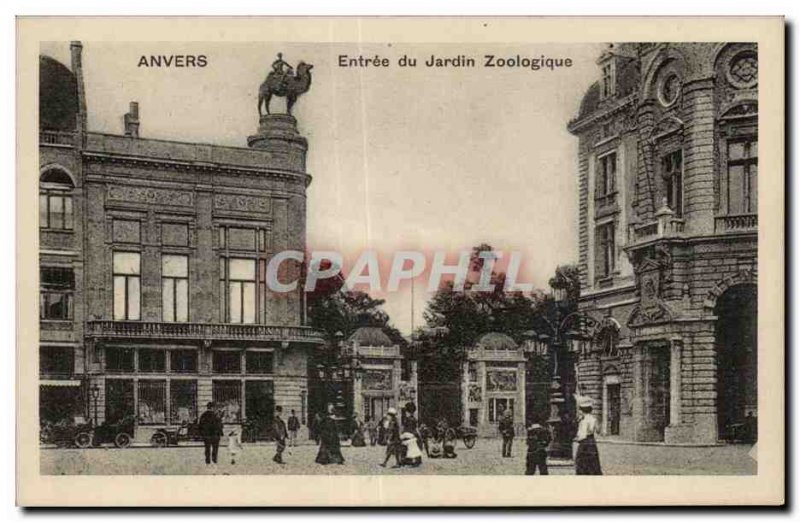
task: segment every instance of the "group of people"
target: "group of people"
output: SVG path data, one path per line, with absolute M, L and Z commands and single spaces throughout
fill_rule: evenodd
M 580 414 L 575 439 L 578 443 L 575 459 L 575 470 L 577 475 L 602 475 L 598 449 L 596 444 L 595 435 L 599 433 L 599 423 L 596 416 L 592 412 L 592 400 L 587 397 L 577 397 L 577 403 Z M 551 441 L 550 431 L 537 420 L 527 430 L 526 475 L 534 475 L 537 471 L 542 475 L 549 474 L 547 463 L 547 448 Z M 503 457 L 510 457 L 513 438 L 513 421 L 510 415 L 505 415 L 498 425 L 503 439 Z
M 366 446 L 366 437 L 370 440 L 370 445 L 385 444 L 386 449 L 383 461 L 379 466 L 386 467 L 393 458 L 395 469 L 404 466 L 419 467 L 422 462 L 422 445 L 427 446 L 427 441 L 421 437 L 414 404 L 409 402 L 401 410 L 400 419 L 396 408 L 389 408 L 386 415 L 379 424 L 368 419 L 364 424 L 354 417 L 351 445 L 357 447 Z M 592 412 L 592 400 L 585 397 L 579 397 L 577 403 L 580 414 L 575 440 L 579 443 L 575 457 L 576 475 L 602 475 L 595 435 L 599 432 L 599 422 Z M 323 465 L 332 464 L 344 465 L 345 460 L 341 450 L 340 427 L 344 419 L 337 416 L 334 405 L 328 403 L 326 415 L 316 417 L 313 428 L 314 437 L 319 446 L 315 462 Z M 550 430 L 536 421 L 527 428 L 526 475 L 548 475 L 547 448 L 551 441 Z M 206 411 L 200 416 L 198 424 L 199 433 L 203 440 L 206 466 L 217 464 L 220 441 L 224 434 L 223 422 L 213 402 L 208 402 Z M 282 406 L 275 406 L 272 429 L 276 444 L 276 450 L 272 460 L 279 464 L 284 464 L 283 455 L 287 447 L 296 446 L 300 422 L 293 409 L 287 421 L 282 420 Z M 515 431 L 512 411 L 508 409 L 502 414 L 498 426 L 502 441 L 502 456 L 508 459 L 511 455 Z M 233 427 L 228 434 L 228 449 L 232 464 L 236 464 L 236 459 L 242 449 L 241 431 Z M 428 455 L 456 457 L 451 447 L 448 456 L 437 451 L 428 449 Z
M 224 435 L 224 426 L 222 416 L 217 410 L 214 402 L 208 402 L 206 411 L 200 416 L 198 423 L 198 431 L 204 443 L 205 462 L 207 466 L 217 464 L 220 441 Z M 272 460 L 279 464 L 284 464 L 283 454 L 287 446 L 295 446 L 297 442 L 297 434 L 300 428 L 300 423 L 293 409 L 287 422 L 282 419 L 282 406 L 275 406 L 272 427 L 273 435 L 276 441 L 276 452 Z M 236 463 L 236 459 L 242 450 L 242 435 L 240 429 L 233 428 L 227 433 L 228 441 L 228 450 L 232 465 Z

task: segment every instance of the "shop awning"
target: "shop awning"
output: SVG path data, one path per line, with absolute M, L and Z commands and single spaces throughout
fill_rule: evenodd
M 65 379 L 63 380 L 41 380 L 40 383 L 41 386 L 54 387 L 81 387 L 81 380 Z

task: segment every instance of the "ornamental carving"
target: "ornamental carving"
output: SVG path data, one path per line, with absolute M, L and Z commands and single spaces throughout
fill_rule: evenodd
M 728 65 L 727 75 L 730 83 L 736 87 L 742 89 L 756 87 L 758 80 L 758 67 L 757 56 L 754 51 L 745 51 L 735 55 Z
M 392 391 L 392 370 L 379 370 L 371 369 L 365 371 L 362 377 L 362 386 L 364 390 L 381 391 Z
M 107 200 L 112 201 L 120 201 L 159 205 L 180 206 L 189 207 L 194 206 L 194 196 L 193 192 L 149 187 L 123 186 L 109 186 L 107 190 Z
M 516 371 L 503 371 L 489 370 L 487 373 L 487 391 L 517 391 L 517 375 Z
M 218 210 L 270 213 L 270 198 L 235 194 L 217 194 L 214 198 L 214 208 Z
M 471 384 L 468 390 L 468 402 L 473 403 L 482 403 L 482 389 L 479 385 Z

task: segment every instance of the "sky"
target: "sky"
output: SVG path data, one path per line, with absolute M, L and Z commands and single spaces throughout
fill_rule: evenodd
M 523 261 L 519 279 L 544 290 L 557 265 L 577 262 L 577 139 L 566 131 L 567 122 L 576 115 L 581 98 L 598 73 L 595 62 L 604 44 L 363 44 L 186 43 L 172 42 L 122 43 L 84 42 L 83 59 L 90 131 L 122 134 L 122 117 L 131 101 L 139 101 L 141 137 L 246 147 L 247 136 L 254 134 L 258 126 L 257 93 L 278 51 L 292 66 L 301 60 L 314 65 L 311 91 L 300 97 L 293 111 L 300 131 L 309 141 L 307 169 L 314 179 L 308 190 L 307 243 L 310 250 L 338 250 L 351 260 L 365 250 L 376 250 L 384 266 L 399 249 L 446 250 L 454 262 L 458 252 L 485 242 L 504 252 L 519 251 Z M 423 324 L 422 314 L 430 294 L 424 291 L 427 279 L 415 282 L 413 322 L 410 285 L 401 286 L 397 293 L 372 293 L 383 300 L 394 325 L 406 334 Z M 573 66 L 554 70 L 544 69 L 483 67 L 483 55 L 570 58 Z M 203 68 L 139 68 L 141 55 L 205 54 L 209 65 Z M 427 68 L 423 62 L 431 57 L 475 56 L 476 68 Z M 339 55 L 389 58 L 390 67 L 339 67 Z M 42 42 L 41 51 L 69 65 L 69 44 Z M 404 55 L 419 59 L 417 68 L 398 67 L 397 60 Z

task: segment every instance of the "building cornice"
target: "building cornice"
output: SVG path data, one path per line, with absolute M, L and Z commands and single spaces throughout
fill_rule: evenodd
M 576 134 L 599 121 L 614 115 L 630 107 L 636 102 L 637 94 L 631 94 L 626 97 L 621 99 L 615 104 L 608 108 L 595 112 L 584 118 L 579 117 L 570 121 L 567 126 L 568 131 L 573 134 Z

